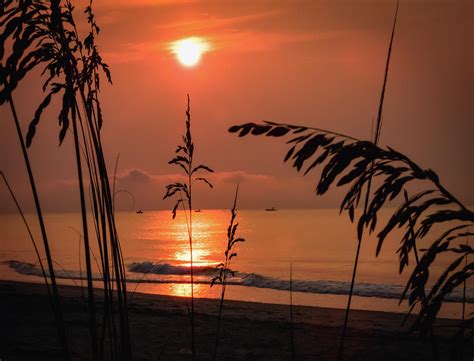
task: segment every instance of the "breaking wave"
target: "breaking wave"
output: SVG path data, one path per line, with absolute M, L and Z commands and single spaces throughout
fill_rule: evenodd
M 190 267 L 185 266 L 173 265 L 166 263 L 140 262 L 134 262 L 128 268 L 130 272 L 139 273 L 165 275 L 190 275 Z M 199 266 L 193 265 L 193 271 L 194 275 L 201 276 L 213 276 L 216 274 L 216 270 L 214 267 L 206 266 Z
M 191 267 L 164 263 L 142 262 L 133 262 L 128 268 L 127 282 L 134 283 L 140 282 L 145 283 L 188 283 L 190 279 L 181 276 L 189 275 Z M 292 280 L 292 286 L 293 292 L 341 295 L 348 295 L 350 287 L 350 282 L 330 280 Z M 290 291 L 290 281 L 253 273 L 235 272 L 235 276 L 228 279 L 228 284 L 235 285 L 285 291 Z M 354 290 L 354 295 L 364 297 L 372 297 L 394 299 L 399 299 L 404 289 L 402 285 L 367 283 L 356 283 Z M 21 274 L 43 277 L 41 269 L 38 265 L 20 261 L 12 260 L 7 262 L 11 268 Z M 194 266 L 195 284 L 210 284 L 212 278 L 216 273 L 216 268 L 207 266 Z M 55 272 L 57 278 L 78 280 L 85 277 L 85 272 L 81 272 L 59 269 Z M 462 302 L 462 290 L 456 290 L 445 300 L 453 302 Z M 466 301 L 474 304 L 474 289 L 466 289 Z M 100 275 L 95 275 L 93 280 L 101 280 Z

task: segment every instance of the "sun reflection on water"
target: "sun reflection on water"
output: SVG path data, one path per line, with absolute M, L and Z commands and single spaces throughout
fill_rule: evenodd
M 205 266 L 213 264 L 208 258 L 210 254 L 209 250 L 201 248 L 193 248 L 193 265 Z M 191 265 L 190 261 L 191 257 L 190 256 L 190 252 L 189 248 L 187 249 L 183 249 L 174 253 L 172 257 L 174 260 L 179 261 L 181 265 L 185 266 L 189 266 Z
M 169 287 L 169 294 L 173 296 L 188 297 L 192 296 L 191 295 L 191 285 L 189 284 L 170 284 Z
M 189 217 L 181 211 L 179 211 L 175 220 L 168 219 L 162 212 L 151 214 L 144 232 L 139 236 L 143 240 L 147 240 L 154 241 L 153 250 L 153 261 L 163 260 L 163 261 L 184 266 L 190 266 L 190 249 L 189 244 L 188 221 Z M 218 263 L 222 257 L 226 240 L 226 232 L 228 219 L 223 212 L 206 210 L 202 212 L 193 214 L 192 232 L 193 240 L 193 264 L 196 266 L 212 266 Z

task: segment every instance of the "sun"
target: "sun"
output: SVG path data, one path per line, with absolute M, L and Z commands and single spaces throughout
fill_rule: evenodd
M 200 60 L 203 53 L 209 49 L 208 45 L 203 39 L 195 37 L 183 39 L 173 42 L 171 45 L 171 51 L 176 55 L 179 62 L 183 65 L 187 67 L 192 67 L 198 64 Z

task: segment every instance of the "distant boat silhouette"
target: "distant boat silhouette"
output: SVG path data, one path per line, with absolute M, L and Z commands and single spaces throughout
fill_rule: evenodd
M 201 209 L 197 209 L 197 210 L 194 211 L 196 212 L 202 212 Z
M 143 214 L 144 213 L 141 209 L 136 212 L 138 214 Z
M 276 211 L 278 210 L 274 207 L 270 207 L 272 208 L 267 208 L 264 210 L 269 211 Z

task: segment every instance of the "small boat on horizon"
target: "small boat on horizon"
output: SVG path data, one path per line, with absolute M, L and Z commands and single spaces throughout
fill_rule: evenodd
M 143 214 L 144 213 L 141 209 L 135 212 L 138 214 Z
M 197 210 L 194 211 L 196 212 L 202 212 L 202 210 L 201 209 L 197 209 Z
M 272 208 L 266 208 L 265 210 L 269 212 L 277 211 L 278 210 L 274 207 L 270 207 Z

